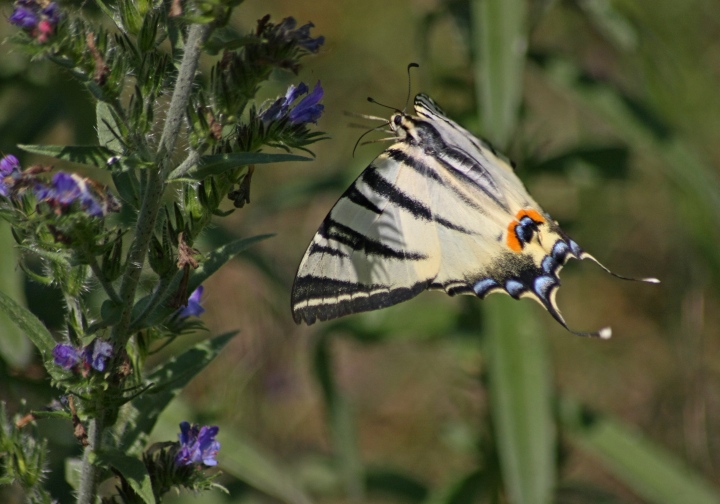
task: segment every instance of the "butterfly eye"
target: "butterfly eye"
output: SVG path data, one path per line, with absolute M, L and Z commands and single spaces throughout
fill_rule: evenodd
M 402 118 L 399 114 L 394 116 L 393 121 L 396 126 L 400 126 L 402 122 Z

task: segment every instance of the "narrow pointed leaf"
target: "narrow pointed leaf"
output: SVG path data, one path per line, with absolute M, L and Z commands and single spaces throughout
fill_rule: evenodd
M 0 256 L 3 260 L 0 264 L 0 291 L 6 294 L 13 299 L 24 300 L 23 277 L 22 270 L 17 268 L 18 250 L 13 239 L 9 222 L 2 222 L 0 226 Z M 2 330 L 2 336 L 0 336 L 0 355 L 6 363 L 15 368 L 21 368 L 28 364 L 32 355 L 32 345 L 21 329 L 17 326 L 7 312 L 0 312 L 0 326 Z
M 494 296 L 485 302 L 491 302 L 484 312 L 487 322 L 484 349 L 487 360 L 491 415 L 494 430 L 497 436 L 497 445 L 504 485 L 510 501 L 515 504 L 550 504 L 555 481 L 555 427 L 552 414 L 550 373 L 547 352 L 541 331 L 534 319 L 533 307 L 528 301 L 518 302 L 506 296 Z
M 519 108 L 522 99 L 523 79 L 527 41 L 527 0 L 471 0 L 472 24 L 472 43 L 475 60 L 474 64 L 475 82 L 483 133 L 490 141 L 501 147 L 507 145 L 516 126 Z
M 186 177 L 201 180 L 212 175 L 218 175 L 228 170 L 254 164 L 277 163 L 291 161 L 311 161 L 312 158 L 292 154 L 280 153 L 244 152 L 235 153 L 203 156 L 197 166 L 189 171 Z
M 329 346 L 332 340 L 328 332 L 321 337 L 316 346 L 314 360 L 314 370 L 323 392 L 332 439 L 333 446 L 338 464 L 338 469 L 343 481 L 347 495 L 354 500 L 362 500 L 365 493 L 365 475 L 358 447 L 357 430 L 351 405 L 338 389 L 335 382 L 332 355 Z
M 43 145 L 19 145 L 18 147 L 27 152 L 42 155 L 81 164 L 104 167 L 109 159 L 115 154 L 112 151 L 99 145 L 79 146 Z
M 61 379 L 64 375 L 61 369 L 54 364 L 52 352 L 56 344 L 55 341 L 43 323 L 33 314 L 28 310 L 9 297 L 4 292 L 0 291 L 0 311 L 4 312 L 13 323 L 20 329 L 21 329 L 30 340 L 38 349 L 47 370 L 54 379 Z
M 696 504 L 720 504 L 720 492 L 683 462 L 661 447 L 653 443 L 640 432 L 609 417 L 596 415 L 567 399 L 562 402 L 561 419 L 570 437 L 586 451 L 599 458 L 613 475 L 635 491 L 648 502 L 659 504 L 691 503 Z

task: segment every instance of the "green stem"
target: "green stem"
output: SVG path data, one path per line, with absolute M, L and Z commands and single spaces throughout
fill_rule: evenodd
M 119 303 L 121 302 L 120 298 L 112 284 L 105 277 L 95 257 L 89 258 L 89 264 L 94 275 L 100 282 L 103 288 L 112 302 Z
M 124 349 L 131 334 L 129 330 L 136 291 L 160 208 L 173 153 L 188 103 L 203 44 L 210 32 L 212 26 L 196 24 L 190 27 L 184 53 L 164 127 L 156 157 L 156 168 L 149 170 L 145 191 L 135 230 L 135 237 L 128 253 L 126 269 L 122 281 L 119 295 L 123 308 L 119 321 L 112 329 L 111 338 L 115 360 L 112 364 L 111 370 L 116 366 L 119 360 L 120 350 Z M 93 504 L 96 500 L 98 477 L 96 468 L 92 462 L 95 453 L 102 449 L 102 437 L 105 426 L 101 415 L 89 421 L 89 443 L 84 452 L 82 467 L 81 487 L 78 496 L 78 504 Z M 111 389 L 102 394 L 98 392 L 97 411 L 102 411 L 111 405 L 104 404 L 104 395 L 113 394 Z

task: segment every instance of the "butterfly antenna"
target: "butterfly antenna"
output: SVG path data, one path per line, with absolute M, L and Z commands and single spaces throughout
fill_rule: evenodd
M 419 68 L 419 64 L 415 63 L 410 63 L 407 68 L 408 80 L 408 89 L 406 101 L 405 106 L 403 109 L 403 114 L 407 109 L 408 105 L 411 94 L 411 71 L 410 73 L 411 68 Z
M 394 111 L 395 112 L 400 112 L 399 110 L 394 107 L 389 106 L 381 103 L 377 101 L 373 98 L 372 97 L 368 97 L 367 100 L 368 102 L 387 108 Z

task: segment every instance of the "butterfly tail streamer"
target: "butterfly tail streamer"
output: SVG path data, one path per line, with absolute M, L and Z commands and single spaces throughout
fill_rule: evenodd
M 578 259 L 583 260 L 587 259 L 593 262 L 606 272 L 611 275 L 615 277 L 623 280 L 655 284 L 661 283 L 659 279 L 652 277 L 640 278 L 636 278 L 620 275 L 612 271 L 604 265 L 593 256 L 584 251 L 579 255 Z

